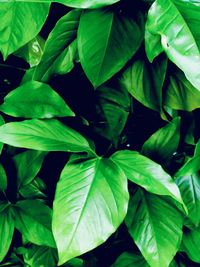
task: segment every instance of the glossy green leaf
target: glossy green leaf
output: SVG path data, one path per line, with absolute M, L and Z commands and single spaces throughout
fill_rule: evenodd
M 7 187 L 7 176 L 4 168 L 2 164 L 0 164 L 0 191 L 5 191 Z
M 11 212 L 10 208 L 7 208 L 7 204 L 5 204 L 5 208 L 6 207 L 1 213 L 0 211 L 0 262 L 3 260 L 7 253 L 10 247 L 10 245 L 12 241 L 14 230 L 14 221 Z
M 195 262 L 200 263 L 200 230 L 198 227 L 197 229 L 189 231 L 188 229 L 187 232 L 184 233 L 182 242 L 181 249 L 182 250 L 186 253 L 191 260 Z
M 176 152 L 177 149 L 179 144 L 180 138 L 180 119 L 181 118 L 177 117 L 166 125 L 166 126 L 160 129 L 151 136 L 150 137 L 144 144 L 142 148 L 142 153 L 146 156 L 152 159 L 161 163 L 164 162 L 172 157 L 174 152 Z
M 14 90 L 9 93 L 4 99 L 4 103 L 0 106 L 0 110 L 6 114 L 16 117 L 33 118 L 48 118 L 57 117 L 74 116 L 74 114 L 64 101 L 49 85 L 34 81 L 26 83 Z
M 26 249 L 24 255 L 23 253 L 24 262 L 29 265 L 27 266 L 33 267 L 37 267 L 41 266 L 46 267 L 55 267 L 57 262 L 57 253 L 56 249 L 44 246 L 40 246 L 32 245 L 32 246 Z
M 31 68 L 37 66 L 39 63 L 41 59 L 43 52 L 44 45 L 44 41 L 39 35 L 35 37 L 29 42 L 24 46 L 19 49 L 19 50 L 15 52 L 15 55 L 24 59 L 29 64 Z
M 185 74 L 187 78 L 192 84 L 195 87 L 200 91 L 200 76 L 198 70 L 200 66 L 200 54 L 199 49 L 193 35 L 188 26 L 186 22 L 179 11 L 171 0 L 158 0 L 154 2 L 149 11 L 146 26 L 145 42 L 147 55 L 150 61 L 154 61 L 152 60 L 163 51 L 167 54 L 168 58 L 178 66 Z
M 52 233 L 51 229 L 52 215 L 52 210 L 46 205 L 40 201 L 38 200 L 23 200 L 16 203 L 15 208 L 15 225 L 18 230 L 22 233 L 23 237 L 34 244 L 38 245 L 51 247 L 54 248 L 56 247 L 54 239 Z
M 66 126 L 57 120 L 53 119 L 45 120 L 40 120 L 35 119 L 31 120 L 27 120 L 20 122 L 14 122 L 8 123 L 0 127 L 0 141 L 12 146 L 38 150 L 41 151 L 57 151 L 76 152 L 91 151 L 89 144 L 85 138 L 80 134 L 74 130 Z
M 148 158 L 142 155 L 137 152 L 128 150 L 119 151 L 112 155 L 111 159 L 122 169 L 129 180 L 138 185 L 144 188 L 148 191 L 155 194 L 162 195 L 170 196 L 180 203 L 183 203 L 178 187 L 170 176 L 163 170 L 161 166 Z
M 15 156 L 14 158 L 14 162 L 16 167 L 17 173 L 17 183 L 19 188 L 28 184 L 32 182 L 32 181 L 36 176 L 40 170 L 44 159 L 47 153 L 39 151 L 31 150 L 30 151 L 26 151 Z
M 122 14 L 118 15 L 107 9 L 100 9 L 102 10 L 89 11 L 85 11 L 81 16 L 78 32 L 78 46 L 80 61 L 85 73 L 95 88 L 99 86 L 110 78 L 119 71 L 136 52 L 141 44 L 142 40 L 142 32 L 136 22 L 130 18 L 125 16 Z
M 149 265 L 141 255 L 125 252 L 118 257 L 116 261 L 112 266 L 113 267 L 145 267 L 149 267 Z
M 98 114 L 98 118 L 97 125 L 95 125 L 95 131 L 106 138 L 110 140 L 116 145 L 118 144 L 119 137 L 123 130 L 127 121 L 129 113 L 130 107 L 130 97 L 127 91 L 121 88 L 114 88 L 103 86 L 96 89 L 95 93 L 97 100 L 96 109 Z
M 192 111 L 200 107 L 200 93 L 186 78 L 184 74 L 179 70 L 176 71 L 176 72 L 171 75 L 170 76 L 170 82 L 167 89 L 165 96 L 164 105 L 165 105 L 173 109 L 178 110 Z
M 133 239 L 136 244 L 140 250 L 146 260 L 150 266 L 155 267 L 168 267 L 179 248 L 182 237 L 182 228 L 183 220 L 181 215 L 177 209 L 166 199 L 147 192 L 139 188 L 133 195 L 129 204 L 129 208 L 128 213 L 126 219 L 126 224 Z
M 40 63 L 35 70 L 34 79 L 38 80 L 47 81 L 51 75 L 51 74 L 58 73 L 58 69 L 61 68 L 60 66 L 63 61 L 63 57 L 66 61 L 67 54 L 69 56 L 68 63 L 70 60 L 70 53 L 74 52 L 72 44 L 75 39 L 76 39 L 79 22 L 81 11 L 79 10 L 73 10 L 68 13 L 59 20 L 49 35 L 44 48 L 44 53 Z M 69 71 L 69 66 L 64 65 L 64 69 L 66 66 L 66 73 L 67 71 L 67 66 Z
M 200 223 L 200 174 L 198 173 L 194 174 L 180 177 L 176 179 L 176 182 L 179 188 L 184 202 L 188 210 L 188 216 L 190 220 L 194 225 L 198 226 Z
M 121 169 L 110 160 L 108 159 L 95 158 L 76 162 L 70 161 L 63 170 L 59 181 L 57 185 L 53 208 L 53 231 L 58 250 L 59 258 L 59 265 L 60 265 L 73 258 L 93 249 L 103 243 L 118 227 L 122 223 L 127 211 L 129 196 L 127 188 L 127 180 Z
M 134 61 L 132 65 L 125 70 L 120 78 L 120 84 L 123 88 L 127 89 L 130 94 L 141 103 L 145 106 L 156 111 L 161 112 L 162 108 L 162 89 L 164 82 L 166 74 L 167 66 L 167 60 L 166 56 L 161 58 L 157 59 L 151 64 L 144 59 L 139 59 Z
M 35 3 L 16 1 L 4 1 L 0 6 L 0 15 L 1 19 L 0 32 L 0 50 L 2 53 L 5 60 L 9 55 L 17 50 L 33 39 L 39 32 L 44 24 L 48 14 L 49 10 L 49 3 Z

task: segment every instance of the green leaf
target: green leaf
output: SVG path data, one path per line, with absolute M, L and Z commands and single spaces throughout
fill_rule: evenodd
M 154 2 L 149 11 L 146 26 L 145 42 L 147 55 L 150 61 L 154 61 L 152 60 L 163 51 L 167 54 L 168 58 L 178 66 L 185 74 L 187 79 L 191 82 L 193 86 L 200 90 L 200 77 L 199 73 L 200 59 L 200 54 L 199 49 L 193 35 L 184 19 L 181 14 L 172 1 L 168 0 L 158 0 Z
M 80 10 L 73 10 L 68 13 L 59 20 L 49 35 L 44 48 L 44 52 L 40 63 L 35 70 L 34 79 L 43 81 L 47 81 L 51 75 L 51 74 L 58 73 L 58 69 L 60 68 L 61 63 L 67 56 L 69 57 L 68 62 L 70 62 L 70 57 L 71 53 L 74 53 L 74 45 L 73 43 L 76 38 L 81 12 Z M 70 69 L 67 64 L 62 67 L 66 67 L 66 72 Z
M 138 153 L 138 152 L 126 150 L 121 150 L 123 151 L 119 151 L 112 155 L 111 159 L 122 169 L 129 180 L 138 185 L 144 188 L 148 191 L 155 194 L 161 195 L 170 196 L 177 201 L 183 204 L 183 202 L 178 187 L 170 176 L 163 170 L 161 166 L 148 158 Z
M 145 267 L 149 267 L 149 265 L 144 259 L 141 255 L 125 252 L 118 257 L 116 261 L 112 266 L 113 267 Z
M 118 227 L 122 223 L 127 211 L 129 196 L 127 188 L 127 180 L 121 169 L 116 166 L 110 159 L 93 158 L 95 159 L 80 160 L 74 162 L 70 161 L 65 167 L 61 174 L 60 180 L 57 185 L 53 208 L 53 231 L 58 249 L 59 259 L 59 265 L 60 265 L 73 258 L 93 249 L 103 243 Z
M 7 188 L 7 176 L 4 168 L 2 164 L 0 164 L 0 192 L 3 191 L 5 191 Z
M 192 111 L 200 107 L 200 93 L 186 78 L 184 74 L 184 73 L 177 69 L 177 71 L 175 72 L 169 77 L 170 81 L 165 96 L 164 105 L 165 105 L 173 109 L 178 110 Z
M 22 233 L 23 237 L 34 244 L 44 246 L 55 248 L 55 242 L 52 233 L 51 229 L 52 215 L 52 210 L 47 206 L 45 204 L 38 200 L 25 200 L 21 201 L 18 201 L 16 205 L 14 210 L 15 212 L 15 224 L 17 229 Z
M 44 45 L 44 41 L 39 35 L 35 37 L 29 42 L 24 46 L 19 49 L 19 50 L 15 52 L 15 55 L 22 58 L 28 62 L 31 68 L 37 66 L 39 63 L 41 59 L 43 52 Z
M 144 59 L 139 59 L 134 61 L 132 65 L 125 70 L 120 78 L 120 85 L 124 88 L 136 99 L 145 106 L 156 111 L 161 112 L 162 108 L 162 89 L 164 82 L 166 74 L 167 66 L 167 60 L 166 56 L 161 58 L 157 59 L 151 64 Z
M 114 88 L 103 86 L 96 89 L 95 93 L 97 100 L 96 109 L 99 116 L 98 118 L 99 122 L 95 127 L 95 132 L 96 132 L 110 140 L 116 145 L 117 145 L 120 135 L 124 128 L 128 118 L 130 107 L 130 97 L 127 91 L 120 88 Z
M 74 130 L 66 126 L 57 120 L 52 119 L 46 120 L 40 120 L 34 119 L 32 120 L 27 120 L 20 122 L 16 122 L 8 123 L 0 127 L 0 141 L 12 146 L 38 150 L 43 151 L 57 151 L 76 152 L 91 151 L 89 144 L 84 137 Z
M 142 40 L 142 32 L 136 22 L 122 14 L 118 15 L 107 9 L 101 9 L 103 10 L 85 11 L 81 16 L 78 32 L 78 46 L 80 61 L 85 73 L 95 88 L 99 86 L 110 78 L 119 71 L 136 52 L 141 44 Z
M 195 262 L 200 263 L 200 228 L 196 228 L 195 230 L 188 230 L 184 233 L 181 248 L 181 250 L 185 252 L 191 260 Z
M 47 153 L 39 151 L 31 150 L 30 151 L 26 151 L 17 155 L 13 158 L 17 171 L 17 180 L 18 188 L 22 187 L 32 182 L 32 181 L 36 176 L 40 170 L 45 157 Z
M 6 203 L 5 206 L 6 207 L 0 214 L 0 262 L 3 260 L 7 253 L 10 247 L 10 245 L 12 241 L 14 230 L 14 221 L 11 212 L 10 207 L 7 208 L 8 205 Z
M 74 116 L 74 114 L 64 101 L 49 85 L 34 81 L 26 83 L 14 90 L 9 93 L 4 99 L 4 103 L 0 106 L 0 110 L 6 114 L 16 117 L 33 118 L 49 118 L 56 117 Z
M 128 213 L 126 219 L 126 224 L 133 239 L 136 244 L 140 250 L 146 260 L 150 266 L 155 267 L 168 267 L 179 248 L 182 236 L 182 228 L 183 220 L 181 215 L 177 209 L 166 199 L 147 192 L 139 188 L 134 194 L 129 204 L 129 208 Z
M 142 148 L 142 153 L 146 156 L 152 159 L 161 163 L 166 161 L 170 159 L 176 151 L 178 147 L 180 139 L 180 119 L 181 118 L 177 117 L 166 125 L 166 126 L 160 129 L 151 136 L 150 137 L 144 144 Z
M 0 126 L 4 124 L 5 124 L 5 122 L 2 116 L 0 114 Z M 3 147 L 3 143 L 0 142 L 0 154 L 1 154 Z
M 188 210 L 188 215 L 187 215 L 192 223 L 196 226 L 198 226 L 200 223 L 200 174 L 198 173 L 194 174 L 180 177 L 179 176 L 176 180 L 176 182 L 179 188 L 184 202 Z
M 19 191 L 21 196 L 26 199 L 46 199 L 47 197 L 43 192 L 46 188 L 46 186 L 43 181 L 39 178 L 36 178 L 30 183 L 26 185 L 21 187 Z M 42 189 L 41 187 L 42 185 Z
M 1 19 L 0 32 L 0 50 L 2 53 L 5 60 L 9 55 L 17 50 L 33 39 L 40 31 L 47 17 L 49 10 L 49 3 L 35 3 L 16 1 L 4 1 L 4 3 L 0 5 L 0 15 Z
M 29 266 L 32 267 L 37 267 L 41 266 L 46 267 L 55 267 L 57 264 L 57 253 L 56 249 L 53 249 L 45 246 L 41 246 L 31 245 L 32 246 L 26 249 L 25 248 L 25 253 L 23 253 L 24 262 Z

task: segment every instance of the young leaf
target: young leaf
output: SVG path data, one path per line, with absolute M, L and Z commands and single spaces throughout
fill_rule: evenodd
M 136 52 L 138 49 L 142 41 L 142 32 L 138 25 L 131 18 L 127 17 L 122 14 L 118 15 L 107 9 L 100 9 L 102 10 L 85 11 L 81 16 L 78 32 L 78 46 L 80 61 L 85 73 L 95 88 L 99 86 L 110 78 L 119 71 Z
M 7 187 L 7 176 L 4 168 L 2 164 L 0 164 L 0 192 L 3 191 L 5 191 Z
M 125 252 L 118 257 L 116 261 L 112 266 L 113 267 L 132 267 L 130 266 L 139 267 L 149 267 L 149 265 L 141 255 Z
M 155 194 L 162 195 L 170 196 L 177 201 L 183 204 L 183 202 L 178 187 L 170 176 L 163 170 L 161 166 L 148 158 L 138 153 L 138 152 L 126 150 L 122 150 L 117 152 L 111 156 L 112 161 L 116 163 L 124 172 L 128 179 L 134 183 L 144 188 L 148 191 Z
M 0 106 L 0 110 L 6 114 L 16 117 L 33 118 L 48 118 L 57 117 L 74 116 L 74 114 L 64 101 L 49 85 L 35 81 L 30 82 L 26 83 L 14 90 L 9 93 L 4 99 L 4 103 Z
M 5 209 L 1 212 L 0 213 L 0 262 L 3 260 L 7 253 L 10 247 L 11 242 L 13 237 L 14 229 L 14 221 L 12 216 L 10 206 L 9 208 L 7 202 L 5 205 Z
M 52 119 L 46 120 L 40 120 L 34 119 L 32 120 L 27 120 L 20 122 L 16 122 L 8 123 L 0 127 L 0 141 L 12 146 L 38 150 L 41 151 L 57 151 L 76 152 L 91 151 L 89 144 L 85 138 L 81 134 L 59 122 L 60 121 Z
M 40 170 L 44 159 L 47 153 L 39 151 L 31 150 L 30 151 L 26 151 L 17 155 L 13 158 L 14 160 L 17 171 L 17 180 L 18 188 L 22 187 L 32 182 L 32 181 L 36 176 Z
M 200 54 L 199 49 L 193 35 L 188 26 L 186 22 L 179 11 L 171 0 L 158 0 L 154 2 L 149 11 L 146 26 L 145 40 L 146 52 L 149 59 L 152 62 L 154 58 L 158 55 L 163 51 L 167 54 L 168 58 L 173 62 L 184 72 L 187 79 L 191 82 L 193 86 L 200 90 L 200 76 L 198 71 L 200 64 Z
M 198 228 L 194 229 L 196 230 L 190 230 L 192 231 L 186 230 L 188 231 L 183 234 L 182 246 L 181 244 L 181 250 L 185 252 L 191 260 L 195 262 L 200 263 L 200 229 Z
M 200 177 L 199 173 L 195 173 L 197 174 L 193 174 L 185 176 L 178 177 L 176 180 L 176 182 L 179 188 L 184 202 L 188 210 L 188 215 L 187 215 L 192 223 L 196 226 L 198 226 L 200 223 Z
M 42 27 L 47 17 L 49 10 L 50 6 L 48 2 L 46 3 L 29 3 L 18 1 L 4 1 L 0 6 L 0 15 L 1 19 L 0 32 L 0 50 L 2 53 L 5 60 L 10 54 L 11 54 L 30 41 L 38 34 Z
M 166 126 L 160 129 L 151 136 L 144 144 L 142 148 L 142 153 L 146 156 L 152 159 L 161 163 L 164 162 L 172 157 L 174 152 L 176 152 L 177 149 L 179 144 L 180 138 L 180 119 L 181 118 L 177 117 L 166 125 Z
M 118 227 L 122 223 L 127 211 L 129 196 L 127 188 L 127 180 L 120 168 L 108 159 L 95 158 L 82 161 L 68 163 L 62 172 L 60 179 L 57 185 L 53 208 L 53 231 L 58 249 L 59 259 L 59 265 L 96 247 L 104 242 Z
M 179 212 L 168 200 L 147 192 L 139 188 L 138 189 L 130 200 L 128 213 L 126 219 L 126 224 L 133 239 L 136 244 L 140 250 L 146 260 L 150 266 L 157 267 L 168 267 L 173 258 L 178 250 L 182 237 L 182 230 L 183 220 L 181 215 Z
M 52 233 L 51 228 L 52 214 L 52 210 L 47 206 L 45 204 L 38 200 L 23 200 L 16 203 L 14 211 L 15 211 L 15 225 L 16 227 L 28 241 L 33 243 L 33 244 L 55 248 L 55 242 Z
M 72 11 L 68 13 L 59 20 L 54 28 L 49 35 L 44 48 L 44 52 L 40 63 L 35 70 L 34 77 L 34 79 L 43 81 L 47 81 L 56 68 L 59 62 L 63 56 L 64 50 L 66 54 L 68 52 L 64 49 L 69 49 L 70 43 L 71 45 L 76 38 L 81 12 L 80 10 L 72 10 Z
M 164 105 L 165 105 L 173 109 L 178 110 L 192 111 L 200 107 L 200 93 L 186 78 L 184 74 L 184 73 L 179 70 L 176 71 L 176 72 L 171 75 L 170 76 L 170 82 L 167 89 L 165 96 Z
M 166 74 L 167 66 L 167 60 L 166 56 L 161 58 L 157 59 L 151 64 L 144 59 L 139 59 L 133 62 L 133 64 L 125 70 L 120 78 L 120 85 L 124 88 L 136 99 L 145 106 L 156 111 L 161 112 L 162 108 L 162 89 L 164 82 Z

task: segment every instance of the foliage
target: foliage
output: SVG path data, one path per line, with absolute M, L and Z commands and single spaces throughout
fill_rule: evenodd
M 0 74 L 1 99 L 0 111 L 0 266 L 54 267 L 58 266 L 77 267 L 111 266 L 116 267 L 185 267 L 200 266 L 200 132 L 199 128 L 200 90 L 200 15 L 200 5 L 198 1 L 184 0 L 40 0 L 3 0 L 0 4 Z

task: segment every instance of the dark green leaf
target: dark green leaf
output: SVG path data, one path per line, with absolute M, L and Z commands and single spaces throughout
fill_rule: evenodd
M 0 213 L 0 262 L 3 260 L 6 255 L 8 251 L 13 237 L 14 229 L 14 221 L 12 216 L 10 206 L 9 208 L 6 202 L 5 207 L 5 209 L 1 212 Z
M 144 144 L 142 148 L 142 153 L 146 156 L 161 163 L 164 162 L 172 157 L 174 152 L 176 152 L 177 149 L 179 144 L 180 136 L 180 119 L 181 118 L 177 117 L 166 125 L 166 126 L 160 129 L 151 136 Z
M 34 149 L 42 151 L 57 151 L 76 152 L 91 151 L 89 144 L 85 138 L 77 132 L 61 123 L 57 120 L 52 119 L 46 120 L 38 120 L 35 119 L 31 120 L 27 120 L 20 122 L 8 123 L 0 127 L 0 141 L 15 147 L 21 147 L 30 149 Z
M 7 176 L 4 168 L 2 164 L 0 164 L 0 191 L 5 191 L 7 187 Z
M 57 185 L 53 208 L 53 231 L 58 249 L 60 265 L 73 258 L 93 249 L 104 242 L 118 227 L 122 223 L 127 211 L 128 201 L 129 197 L 127 187 L 127 179 L 121 170 L 110 159 L 95 158 L 81 161 L 68 163 L 61 174 L 60 180 Z
M 5 124 L 5 122 L 2 116 L 0 114 L 0 126 L 4 124 Z M 1 154 L 3 147 L 3 143 L 0 142 L 0 154 Z
M 196 42 L 193 35 L 188 26 L 186 22 L 179 11 L 171 0 L 158 0 L 154 2 L 149 11 L 146 26 L 145 42 L 147 55 L 150 61 L 154 61 L 152 60 L 163 51 L 167 54 L 168 58 L 178 66 L 185 74 L 188 80 L 200 91 L 200 77 L 199 73 L 200 59 L 200 53 Z
M 15 220 L 16 228 L 22 233 L 23 237 L 34 244 L 39 245 L 55 248 L 55 242 L 52 233 L 51 229 L 52 215 L 52 210 L 47 206 L 45 204 L 38 200 L 22 200 L 24 201 L 19 201 L 15 206 Z
M 14 90 L 9 93 L 4 99 L 4 103 L 0 106 L 0 110 L 6 114 L 17 117 L 32 118 L 48 118 L 57 117 L 74 116 L 74 114 L 64 101 L 49 85 L 34 81 L 26 83 Z
M 40 170 L 45 156 L 46 156 L 47 153 L 39 151 L 31 150 L 19 154 L 14 157 L 14 160 L 17 171 L 17 183 L 19 188 L 28 184 L 32 182 L 32 181 L 36 176 Z
M 149 267 L 149 265 L 141 255 L 125 252 L 121 254 L 116 261 L 112 266 L 113 267 L 145 267 Z
M 183 220 L 181 215 L 179 211 L 173 206 L 171 202 L 168 202 L 168 199 L 162 198 L 153 194 L 148 193 L 142 189 L 138 189 L 134 194 L 129 204 L 129 208 L 126 220 L 126 223 L 130 234 L 146 260 L 150 266 L 155 267 L 168 267 L 179 248 L 182 236 L 182 228 Z
M 47 197 L 43 192 L 45 188 L 46 190 L 46 185 L 44 183 L 40 178 L 35 178 L 31 183 L 21 187 L 19 191 L 21 196 L 22 196 L 26 199 L 46 199 Z M 42 189 L 41 187 L 42 185 Z
M 180 203 L 183 203 L 178 187 L 170 176 L 163 170 L 161 166 L 148 158 L 138 153 L 138 152 L 126 150 L 121 150 L 123 151 L 119 151 L 112 155 L 111 159 L 123 170 L 128 179 L 140 186 L 144 188 L 148 191 L 155 194 L 162 195 L 170 196 Z
M 17 50 L 24 45 L 30 41 L 38 34 L 42 27 L 47 17 L 49 10 L 49 6 L 48 2 L 46 3 L 35 3 L 16 1 L 4 1 L 4 3 L 0 5 L 0 15 L 1 19 L 0 32 L 0 50 L 2 53 L 5 60 L 9 55 Z
M 78 32 L 78 47 L 80 60 L 83 68 L 87 76 L 95 88 L 99 86 L 110 78 L 120 70 L 135 53 L 138 49 L 142 41 L 142 32 L 136 22 L 122 14 L 118 15 L 106 9 L 90 11 L 85 11 L 81 16 Z
M 68 13 L 59 20 L 54 28 L 50 34 L 45 44 L 44 51 L 42 58 L 40 63 L 35 70 L 34 79 L 38 80 L 47 81 L 51 75 L 51 74 L 56 73 L 60 74 L 58 71 L 62 62 L 68 55 L 68 63 L 69 65 L 72 54 L 70 53 L 74 53 L 74 48 L 72 44 L 76 38 L 80 15 L 81 15 L 81 10 L 73 10 Z M 66 72 L 71 68 L 66 64 L 63 66 L 66 67 Z

